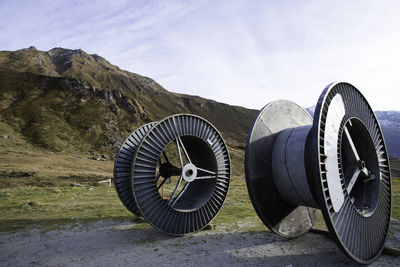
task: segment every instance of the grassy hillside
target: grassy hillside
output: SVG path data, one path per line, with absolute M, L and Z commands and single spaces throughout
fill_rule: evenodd
M 56 48 L 47 52 L 39 51 L 33 48 L 29 48 L 12 52 L 0 51 L 0 111 L 2 127 L 20 135 L 28 144 L 55 152 L 104 154 L 111 158 L 128 135 L 136 128 L 151 121 L 156 121 L 172 114 L 183 113 L 196 114 L 208 120 L 218 128 L 229 146 L 234 167 L 233 171 L 237 174 L 242 173 L 244 145 L 247 133 L 256 111 L 217 102 L 199 97 L 172 93 L 164 89 L 152 79 L 122 70 L 96 55 L 89 55 L 81 50 L 71 50 Z

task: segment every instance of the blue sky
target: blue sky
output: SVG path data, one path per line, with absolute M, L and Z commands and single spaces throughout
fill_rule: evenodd
M 91 54 L 96 53 L 123 69 L 153 78 L 169 91 L 197 95 L 226 103 L 259 109 L 268 102 L 279 99 L 289 99 L 305 107 L 315 105 L 323 88 L 332 81 L 347 81 L 359 88 L 375 110 L 400 110 L 400 66 L 400 1 L 267 1 L 238 1 L 232 0 L 208 1 L 204 0 L 188 1 L 75 1 L 71 0 L 43 1 L 0 0 L 0 50 L 16 50 L 34 45 L 38 50 L 48 50 L 54 47 L 75 49 L 80 48 Z

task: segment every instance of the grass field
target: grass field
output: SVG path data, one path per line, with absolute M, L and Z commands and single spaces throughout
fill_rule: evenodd
M 138 227 L 150 227 L 145 221 L 131 214 L 121 203 L 113 186 L 108 188 L 108 184 L 99 184 L 97 181 L 112 178 L 113 161 L 107 160 L 91 160 L 89 155 L 70 155 L 53 153 L 37 150 L 4 150 L 0 155 L 0 232 L 14 232 L 33 228 L 56 229 L 65 225 L 77 223 L 82 224 L 99 220 L 127 220 L 134 221 Z M 233 176 L 228 196 L 225 203 L 220 212 L 213 222 L 215 226 L 231 231 L 238 230 L 255 231 L 266 229 L 256 214 L 250 201 L 243 176 Z M 396 177 L 393 181 L 393 218 L 400 219 L 400 178 Z M 320 213 L 316 228 L 326 228 Z M 392 163 L 394 169 L 399 170 L 399 161 Z M 77 183 L 83 186 L 70 186 Z

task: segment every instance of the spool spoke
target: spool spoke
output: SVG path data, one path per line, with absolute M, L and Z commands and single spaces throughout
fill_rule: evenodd
M 369 176 L 369 172 L 367 168 L 365 167 L 364 166 L 361 170 L 361 174 L 365 177 L 368 177 Z
M 167 163 L 170 163 L 166 154 L 164 150 L 163 153 L 165 159 Z M 161 164 L 161 159 L 160 162 Z
M 188 187 L 188 183 L 187 183 L 176 198 L 173 201 L 170 205 L 172 208 L 174 205 L 180 198 L 186 190 Z
M 197 170 L 198 170 L 211 174 L 216 175 L 216 172 L 211 171 L 197 167 L 196 166 Z
M 357 162 L 361 159 L 360 158 L 356 149 L 354 143 L 348 130 L 347 127 L 344 127 L 345 134 L 350 145 L 354 157 Z
M 355 171 L 354 171 L 351 179 L 347 187 L 347 191 L 349 195 L 351 191 L 360 174 L 361 171 L 360 171 L 358 167 L 356 167 Z
M 159 189 L 169 178 L 162 177 L 165 179 L 158 185 L 157 189 Z
M 160 173 L 158 173 L 155 178 L 155 182 L 157 183 L 160 177 Z
M 199 179 L 213 179 L 217 177 L 215 176 L 198 176 L 197 175 L 196 180 Z
M 176 144 L 178 153 L 179 159 L 181 166 L 182 169 L 184 166 L 182 157 L 181 153 L 180 146 L 178 139 L 178 138 L 174 141 L 176 141 Z
M 170 199 L 168 203 L 170 206 L 171 204 L 171 203 L 180 185 L 182 181 L 182 176 L 180 176 L 179 180 L 170 197 Z
M 187 152 L 183 143 L 179 136 L 178 135 L 177 139 L 181 146 L 187 159 L 189 162 L 190 163 L 192 163 L 189 156 L 188 152 Z

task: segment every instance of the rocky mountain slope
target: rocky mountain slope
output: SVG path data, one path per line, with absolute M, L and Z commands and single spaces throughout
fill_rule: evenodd
M 189 113 L 196 114 L 208 120 L 220 130 L 230 148 L 232 158 L 241 165 L 247 132 L 257 111 L 221 103 L 200 97 L 173 93 L 166 90 L 152 79 L 122 70 L 97 55 L 90 55 L 81 50 L 74 50 L 55 48 L 49 51 L 40 51 L 31 47 L 23 50 L 0 52 L 0 130 L 17 136 L 29 143 L 49 150 L 63 152 L 76 152 L 105 154 L 111 157 L 130 132 L 147 122 L 156 121 L 170 115 L 180 113 Z
M 98 55 L 90 55 L 81 50 L 74 50 L 55 48 L 49 51 L 40 51 L 31 47 L 23 50 L 0 52 L 0 124 L 1 136 L 18 136 L 19 143 L 15 141 L 15 145 L 23 145 L 27 143 L 53 151 L 105 154 L 111 157 L 131 131 L 147 122 L 156 121 L 169 115 L 180 113 L 190 113 L 199 115 L 208 120 L 220 130 L 230 148 L 231 155 L 236 165 L 243 165 L 243 153 L 248 130 L 257 112 L 243 107 L 232 106 L 196 96 L 185 95 L 169 92 L 152 79 L 122 70 Z M 400 126 L 399 112 L 376 112 L 384 131 L 390 154 L 400 157 Z

